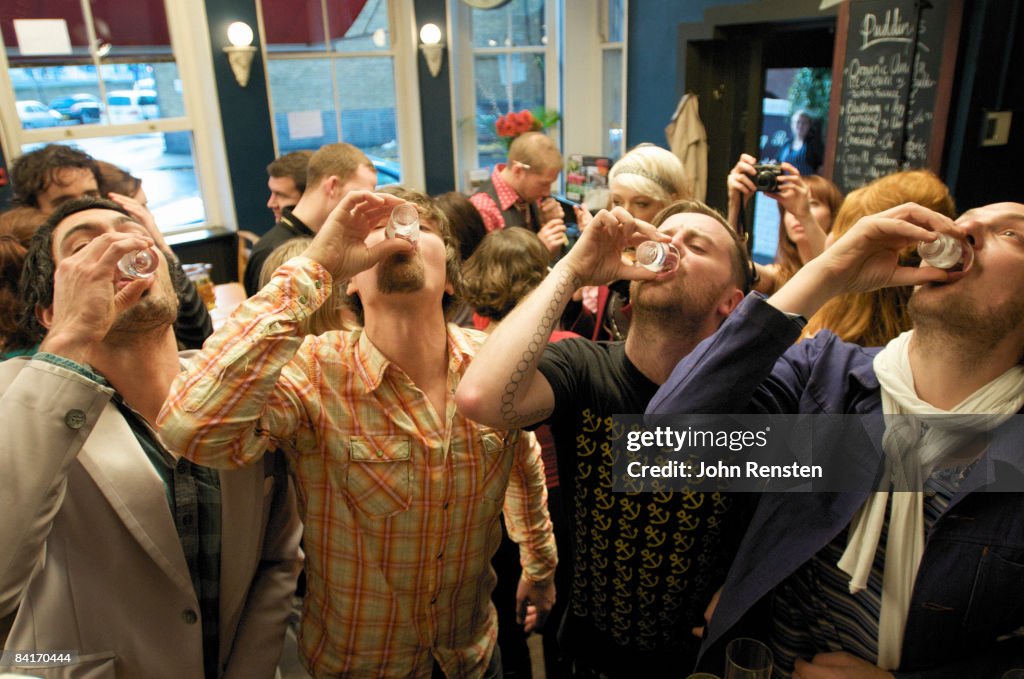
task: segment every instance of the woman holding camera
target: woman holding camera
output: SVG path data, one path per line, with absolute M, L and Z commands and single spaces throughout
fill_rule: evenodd
M 786 162 L 776 165 L 757 164 L 756 160 L 748 154 L 742 154 L 728 176 L 727 183 L 729 193 L 728 220 L 741 234 L 745 231 L 739 228 L 739 219 L 743 206 L 759 190 L 778 202 L 781 225 L 775 261 L 767 265 L 756 264 L 758 276 L 754 289 L 765 294 L 772 294 L 794 275 L 798 269 L 824 250 L 826 236 L 831 227 L 833 218 L 843 201 L 843 195 L 833 183 L 817 175 L 803 176 L 795 166 Z

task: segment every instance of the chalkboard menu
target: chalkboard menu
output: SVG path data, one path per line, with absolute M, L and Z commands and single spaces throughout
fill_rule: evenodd
M 834 60 L 829 129 L 835 131 L 828 138 L 825 165 L 832 170 L 831 180 L 846 193 L 892 172 L 912 168 L 928 168 L 939 172 L 959 33 L 962 0 L 847 0 L 840 9 Z

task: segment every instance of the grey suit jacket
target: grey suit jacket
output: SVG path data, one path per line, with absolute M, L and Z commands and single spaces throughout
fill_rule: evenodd
M 120 412 L 110 401 L 113 392 L 69 370 L 41 361 L 22 359 L 0 363 L 0 601 L 0 618 L 17 611 L 6 649 L 77 651 L 78 663 L 49 669 L 16 669 L 44 677 L 137 677 L 177 679 L 203 677 L 202 639 L 199 607 L 161 481 Z M 293 489 L 281 462 L 221 473 L 223 528 L 220 597 L 220 664 L 224 677 L 273 677 L 279 659 L 300 561 L 299 540 L 301 531 Z

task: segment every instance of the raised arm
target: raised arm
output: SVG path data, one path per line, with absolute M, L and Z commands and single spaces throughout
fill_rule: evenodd
M 546 379 L 537 372 L 537 365 L 551 334 L 575 290 L 583 285 L 598 285 L 621 279 L 654 279 L 657 274 L 624 262 L 621 255 L 626 246 L 646 239 L 669 240 L 647 223 L 636 221 L 622 208 L 598 213 L 575 245 L 537 288 L 510 313 L 484 344 L 461 381 L 456 396 L 458 406 L 469 419 L 500 428 L 519 428 L 544 420 L 554 409 L 554 395 Z
M 713 335 L 702 342 L 679 363 L 648 405 L 648 414 L 697 413 L 792 412 L 798 396 L 792 389 L 801 382 L 801 374 L 811 357 L 804 355 L 804 343 L 787 352 L 802 327 L 786 315 L 809 317 L 834 295 L 901 285 L 916 285 L 945 280 L 952 274 L 931 267 L 900 267 L 898 257 L 900 250 L 920 240 L 934 240 L 936 231 L 957 234 L 950 219 L 914 204 L 906 204 L 863 219 L 820 256 L 807 264 L 767 302 L 755 296 L 748 297 Z M 785 353 L 784 361 L 776 362 Z
M 748 154 L 741 154 L 737 162 L 731 170 L 727 178 L 728 199 L 727 220 L 735 229 L 739 230 L 739 222 L 740 214 L 746 204 L 756 193 L 756 188 L 753 182 L 755 158 Z
M 796 217 L 804 231 L 803 237 L 795 242 L 802 265 L 824 252 L 825 247 L 826 233 L 818 223 L 811 210 L 811 194 L 809 188 L 796 167 L 788 162 L 781 165 L 785 173 L 778 178 L 779 192 L 767 194 L 776 200 L 782 208 Z
M 295 357 L 305 339 L 298 331 L 299 324 L 326 300 L 332 288 L 332 281 L 349 277 L 368 268 L 390 254 L 414 247 L 402 239 L 386 240 L 368 249 L 364 238 L 402 201 L 394 196 L 352 191 L 338 204 L 303 255 L 277 270 L 269 286 L 242 304 L 225 325 L 213 335 L 189 366 L 175 381 L 158 421 L 167 446 L 190 459 L 211 467 L 227 468 L 248 465 L 259 459 L 272 439 L 291 439 L 305 422 L 305 400 L 315 398 L 315 389 L 310 389 L 303 359 Z

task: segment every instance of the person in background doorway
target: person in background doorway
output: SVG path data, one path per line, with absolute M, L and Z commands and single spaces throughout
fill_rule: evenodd
M 512 225 L 524 227 L 536 233 L 554 258 L 567 243 L 562 207 L 550 194 L 552 185 L 561 171 L 563 159 L 551 138 L 541 132 L 528 132 L 515 138 L 510 145 L 507 164 L 497 164 L 491 176 L 469 199 L 479 211 L 489 232 Z

